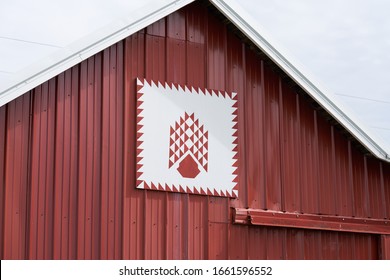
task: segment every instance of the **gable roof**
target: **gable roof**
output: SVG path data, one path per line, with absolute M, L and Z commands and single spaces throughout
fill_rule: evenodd
M 0 89 L 0 107 L 46 81 L 95 54 L 142 29 L 164 17 L 180 9 L 195 0 L 158 0 L 143 6 L 134 7 L 129 16 L 121 19 L 77 41 L 66 47 L 60 49 L 54 54 L 49 56 L 17 73 L 5 81 Z M 276 64 L 310 96 L 332 116 L 371 153 L 380 159 L 390 162 L 390 155 L 382 143 L 372 135 L 368 131 L 349 111 L 338 102 L 330 92 L 317 82 L 295 62 L 282 51 L 280 46 L 276 46 L 275 44 L 261 27 L 247 15 L 245 11 L 233 1 L 225 0 L 209 0 L 212 4 L 234 24 L 244 35 Z

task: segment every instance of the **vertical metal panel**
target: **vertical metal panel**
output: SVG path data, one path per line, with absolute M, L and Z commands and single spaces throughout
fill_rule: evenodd
M 379 257 L 378 250 L 379 246 L 378 241 L 378 236 L 366 235 L 356 235 L 354 236 L 355 242 L 355 246 L 356 246 L 354 259 L 378 259 Z
M 374 159 L 370 158 L 367 161 L 367 169 L 369 197 L 370 201 L 371 217 L 374 218 L 382 219 L 386 217 L 386 207 L 385 196 L 384 185 L 382 180 L 381 167 L 381 163 Z
M 319 214 L 335 214 L 334 208 L 333 204 L 336 198 L 334 194 L 334 183 L 332 179 L 335 178 L 331 172 L 332 156 L 332 142 L 331 127 L 324 118 L 318 117 L 317 118 L 318 143 L 316 149 L 318 149 L 318 157 L 319 167 L 317 186 L 318 184 L 319 206 Z
M 285 258 L 290 260 L 293 259 L 293 260 L 297 259 L 299 260 L 304 259 L 304 232 L 303 230 L 295 229 L 287 229 L 286 232 L 286 244 L 285 242 L 286 250 L 286 254 Z
M 367 201 L 369 197 L 365 187 L 366 187 L 365 180 L 365 159 L 363 155 L 353 148 L 351 151 L 352 155 L 353 174 L 354 198 L 354 203 L 355 215 L 359 217 L 369 217 Z
M 122 254 L 121 236 L 123 159 L 122 150 L 123 94 L 116 94 L 123 92 L 123 51 L 120 42 L 104 53 L 99 54 L 70 69 L 33 90 L 32 94 L 26 94 L 7 105 L 8 121 L 6 130 L 8 151 L 1 157 L 6 159 L 5 190 L 5 213 L 4 258 L 57 259 L 74 259 L 121 258 Z M 103 95 L 108 95 L 107 103 L 102 104 Z M 102 55 L 106 58 L 103 71 L 102 62 Z M 102 140 L 102 134 L 109 137 Z M 105 114 L 103 118 L 102 107 Z M 18 215 L 17 219 L 12 215 Z
M 77 206 L 78 192 L 78 164 L 77 160 L 78 154 L 79 123 L 78 118 L 79 90 L 79 67 L 75 67 L 59 75 L 57 79 L 57 89 L 56 96 L 57 100 L 56 109 L 55 140 L 56 145 L 55 149 L 54 196 L 54 220 L 62 222 L 54 226 L 53 247 L 53 259 L 73 259 L 77 258 L 77 216 L 78 210 Z
M 341 259 L 354 259 L 355 254 L 354 253 L 355 249 L 354 242 L 354 238 L 346 234 L 339 234 L 338 237 L 338 258 Z
M 285 229 L 269 228 L 267 230 L 267 248 L 266 246 L 267 254 L 267 259 L 277 260 L 284 259 L 285 259 L 285 245 L 286 239 L 284 238 L 285 236 Z
M 93 119 L 95 118 L 93 109 L 94 103 L 93 81 L 91 81 L 91 71 L 93 74 L 93 60 L 88 60 L 81 63 L 80 68 L 80 88 L 79 111 L 79 149 L 78 162 L 79 166 L 78 183 L 78 224 L 78 244 L 83 244 L 83 246 L 78 246 L 78 254 L 81 258 L 90 259 L 92 258 L 92 241 L 94 237 L 92 234 L 92 205 L 93 201 L 92 192 L 92 186 L 94 154 L 92 150 L 94 146 L 93 140 L 94 132 Z
M 206 35 L 205 31 L 207 27 L 207 16 L 207 12 L 205 8 L 199 5 L 192 5 L 191 9 L 187 10 L 190 11 L 186 13 L 186 25 L 187 29 L 186 31 L 187 37 L 187 41 L 197 43 L 203 44 L 203 46 L 204 46 Z M 204 67 L 201 68 L 204 69 Z
M 145 228 L 145 251 L 144 253 L 145 259 L 165 259 L 167 254 L 166 249 L 167 247 L 166 227 L 165 225 L 167 222 L 166 203 L 165 194 L 150 193 L 146 193 L 145 212 L 145 216 L 143 221 L 143 225 Z
M 282 196 L 281 189 L 281 176 L 280 163 L 281 159 L 280 146 L 280 124 L 279 89 L 279 77 L 269 68 L 265 66 L 264 77 L 265 114 L 265 129 L 262 133 L 264 138 L 266 148 L 265 151 L 266 155 L 264 164 L 266 169 L 265 180 L 266 178 L 266 191 L 265 195 L 266 201 L 266 209 L 275 210 L 282 210 L 281 200 Z M 256 133 L 256 131 L 252 131 L 251 133 Z
M 336 209 L 336 213 L 342 216 L 353 216 L 353 198 L 352 179 L 352 175 L 350 172 L 351 164 L 349 161 L 349 150 L 350 146 L 347 140 L 335 129 L 333 133 L 332 158 L 332 170 L 334 178 L 334 193 L 337 197 Z
M 186 12 L 185 8 L 180 10 L 167 16 L 167 24 L 166 28 L 167 32 L 167 37 L 169 38 L 181 40 L 181 41 L 186 40 Z
M 230 207 L 253 208 L 312 214 L 328 214 L 364 218 L 390 218 L 390 165 L 363 155 L 338 129 L 334 127 L 288 84 L 271 63 L 260 57 L 240 40 L 217 16 L 201 3 L 196 2 L 101 52 L 0 108 L 0 191 L 1 259 L 119 259 L 353 259 L 377 259 L 383 243 L 378 235 L 236 225 L 231 223 Z M 141 190 L 135 188 L 136 114 L 136 77 L 229 91 L 237 91 L 239 95 L 240 154 L 239 199 L 190 195 Z
M 122 224 L 123 216 L 122 218 L 123 188 L 122 189 L 123 181 L 123 125 L 124 83 L 124 67 L 123 63 L 124 59 L 123 55 L 124 51 L 123 42 L 119 42 L 113 49 L 117 48 L 117 51 L 115 59 L 111 64 L 112 70 L 111 74 L 115 80 L 116 87 L 114 92 L 111 94 L 117 95 L 116 106 L 115 124 L 116 124 L 115 138 L 116 142 L 115 143 L 116 147 L 115 152 L 115 174 L 113 180 L 115 183 L 115 196 L 112 202 L 112 207 L 115 207 L 113 224 L 114 232 L 113 240 L 110 243 L 114 245 L 114 249 L 111 254 L 106 257 L 110 259 L 112 258 L 119 259 L 122 257 Z
M 35 89 L 33 101 L 32 142 L 31 169 L 31 187 L 30 191 L 31 195 L 29 217 L 29 230 L 28 245 L 29 259 L 48 259 L 53 258 L 51 247 L 51 241 L 53 229 L 53 203 L 54 163 L 54 151 L 55 143 L 54 139 L 55 111 L 55 82 L 51 81 L 45 83 Z
M 248 244 L 249 242 L 248 251 L 248 259 L 267 259 L 267 228 L 265 227 L 255 227 L 249 230 L 248 231 Z
M 322 247 L 321 240 L 321 232 L 309 231 L 305 231 L 304 236 L 304 259 L 322 259 L 321 248 Z
M 227 54 L 226 49 L 227 48 L 226 41 L 227 31 L 219 22 L 216 18 L 210 17 L 208 14 L 207 21 L 207 28 L 205 32 L 207 40 L 206 47 L 207 45 L 206 78 L 206 86 L 211 89 L 224 89 L 226 77 L 226 58 Z M 229 201 L 223 198 L 217 197 L 209 197 L 208 200 L 208 218 L 209 222 L 208 231 L 208 252 L 207 254 L 209 259 L 228 259 L 228 246 L 229 238 L 228 233 L 229 205 Z
M 304 213 L 318 213 L 318 186 L 317 182 L 318 172 L 318 161 L 315 152 L 316 147 L 315 138 L 315 115 L 314 111 L 306 101 L 302 98 L 300 98 L 299 110 L 300 128 L 300 138 L 301 140 L 300 145 L 301 149 L 300 162 L 300 170 L 299 170 L 301 181 L 301 211 Z
M 136 125 L 135 117 L 136 105 L 135 103 L 136 97 L 134 93 L 136 88 L 135 79 L 131 78 L 139 75 L 143 78 L 145 71 L 145 38 L 144 34 L 138 33 L 126 39 L 125 58 L 125 65 L 131 65 L 131 67 L 125 67 L 125 75 L 126 79 L 125 86 L 124 115 L 125 113 L 124 124 L 124 186 L 123 231 L 123 258 L 128 259 L 144 259 L 145 238 L 145 202 L 146 192 L 135 189 L 135 177 L 136 167 L 135 163 L 136 139 Z
M 226 72 L 226 83 L 225 90 L 231 92 L 237 92 L 238 96 L 238 125 L 240 128 L 238 138 L 238 151 L 239 155 L 238 160 L 238 183 L 237 187 L 239 192 L 239 197 L 234 203 L 235 207 L 245 206 L 248 205 L 248 194 L 246 186 L 246 149 L 247 145 L 245 135 L 246 130 L 245 129 L 245 91 L 246 82 L 244 77 L 246 72 L 245 65 L 245 46 L 235 34 L 228 33 L 226 40 L 227 49 L 226 62 L 227 71 Z M 236 227 L 229 225 L 229 240 L 236 240 L 236 242 L 229 242 L 228 248 L 229 259 L 245 259 L 248 255 L 248 229 L 244 227 Z
M 165 258 L 170 259 L 188 259 L 188 194 L 171 193 L 166 195 L 167 199 L 166 222 L 166 253 Z M 186 46 L 185 38 L 186 38 L 185 22 L 186 20 L 185 13 L 182 11 L 168 16 L 167 21 L 167 34 L 166 43 L 167 49 L 164 55 L 166 58 L 166 80 L 181 84 L 186 84 L 186 79 L 187 73 L 186 69 L 187 65 Z
M 225 27 L 219 23 L 218 19 L 208 16 L 207 21 L 208 21 L 207 28 L 205 31 L 207 35 L 207 70 L 206 68 L 207 82 L 206 87 L 213 89 L 222 89 L 225 87 L 226 57 L 226 35 L 227 31 Z
M 168 240 L 166 234 L 165 226 L 167 219 L 167 205 L 166 198 L 167 194 L 156 192 L 149 192 L 146 193 L 144 226 L 145 228 L 145 250 L 144 257 L 147 259 L 165 259 L 167 254 L 166 249 Z M 149 79 L 160 80 L 164 81 L 166 78 L 166 51 L 165 38 L 146 35 L 145 48 L 145 77 Z M 136 72 L 134 77 L 128 77 L 134 81 L 137 76 Z
M 295 212 L 300 212 L 301 208 L 300 195 L 299 171 L 297 173 L 296 162 L 300 155 L 300 149 L 298 138 L 298 123 L 297 98 L 295 93 L 287 86 L 283 86 L 280 96 L 281 106 L 281 121 L 280 119 L 281 127 L 281 176 L 283 188 L 283 199 L 282 203 L 284 211 Z
M 382 234 L 380 243 L 381 249 L 380 253 L 381 259 L 389 260 L 390 258 L 390 236 L 388 235 L 383 235 Z
M 250 51 L 245 51 L 246 59 L 246 100 L 245 117 L 247 121 L 246 124 L 246 132 L 245 136 L 246 140 L 246 153 L 247 161 L 251 163 L 247 165 L 246 180 L 246 185 L 248 194 L 248 206 L 252 208 L 266 209 L 265 196 L 265 171 L 264 160 L 265 156 L 264 139 L 261 134 L 252 133 L 252 131 L 264 131 L 264 119 L 265 112 L 264 108 L 263 67 L 263 62 L 260 63 L 260 68 L 256 61 L 256 57 L 254 53 Z
M 165 37 L 166 33 L 166 28 L 165 21 L 166 23 L 166 18 L 163 18 L 147 27 L 146 30 L 146 34 L 151 35 Z
M 30 109 L 31 95 L 30 91 L 7 105 L 7 117 L 6 115 L 7 124 L 6 135 L 2 136 L 6 139 L 6 145 L 5 154 L 1 156 L 5 158 L 5 173 L 4 180 L 5 180 L 4 209 L 4 249 L 3 257 L 6 259 L 22 259 L 26 258 L 26 241 L 28 206 L 29 201 L 27 199 L 29 179 L 29 152 L 30 130 L 30 117 L 29 119 Z
M 385 203 L 387 211 L 386 210 L 385 218 L 390 219 L 390 203 L 389 205 L 390 197 L 390 164 L 382 163 L 381 162 L 381 166 L 382 174 L 381 172 L 382 177 L 381 181 L 383 182 L 384 189 L 384 193 Z
M 224 223 L 209 223 L 208 232 L 208 236 L 209 240 L 208 245 L 208 259 L 215 260 L 220 260 L 229 259 L 228 248 L 229 243 L 228 238 L 228 225 Z
M 229 259 L 246 259 L 248 258 L 249 242 L 249 233 L 248 235 L 249 229 L 246 227 L 238 227 L 231 225 L 229 225 L 229 240 L 235 240 L 235 242 L 228 242 L 228 249 Z
M 238 37 L 233 34 L 228 33 L 226 41 L 227 47 L 228 45 L 226 58 L 227 62 L 226 81 L 225 90 L 229 92 L 237 92 L 238 96 L 238 127 L 240 127 L 238 138 L 238 155 L 239 153 L 238 162 L 239 167 L 238 172 L 238 182 L 237 187 L 240 194 L 239 198 L 235 202 L 235 207 L 240 207 L 248 204 L 247 199 L 246 176 L 246 147 L 247 145 L 245 135 L 245 103 L 245 87 L 246 83 L 244 77 L 246 72 L 245 65 L 245 47 Z
M 169 38 L 166 39 L 167 51 L 165 55 L 164 53 L 164 57 L 166 57 L 167 65 L 166 76 L 166 80 L 171 81 L 175 83 L 184 84 L 186 83 L 186 68 L 187 64 L 186 57 L 186 42 L 182 40 L 178 40 Z
M 201 197 L 197 196 L 189 196 L 188 215 L 188 259 L 207 259 L 207 239 L 208 225 L 207 200 Z
M 4 221 L 5 203 L 5 160 L 6 136 L 5 138 L 6 132 L 6 106 L 2 106 L 0 109 L 0 228 L 1 226 L 0 235 L 0 259 L 4 259 L 4 233 L 5 225 Z
M 338 259 L 339 257 L 338 244 L 338 236 L 337 232 L 336 234 L 329 232 L 322 232 L 321 235 L 321 239 L 322 259 Z
M 204 87 L 205 83 L 205 48 L 204 44 L 196 43 L 192 42 L 188 42 L 186 46 L 187 48 L 186 52 L 187 68 L 187 83 L 194 87 Z
M 208 200 L 209 201 L 208 208 L 208 222 L 209 220 L 208 229 L 208 253 L 207 255 L 209 259 L 228 259 L 228 255 L 229 231 L 229 202 L 225 199 L 218 197 L 209 197 Z
M 193 13 L 187 13 L 187 18 L 186 31 L 187 35 L 186 52 L 186 70 L 187 74 L 186 79 L 186 83 L 194 87 L 205 87 L 206 79 L 205 71 L 204 70 L 206 66 L 206 47 L 204 43 L 205 41 L 205 21 L 203 20 L 206 15 L 206 11 L 200 7 L 194 9 Z M 188 225 L 187 248 L 187 254 L 186 258 L 193 259 L 203 259 L 207 258 L 207 243 L 208 221 L 208 200 L 199 196 L 188 196 L 188 212 L 187 221 Z

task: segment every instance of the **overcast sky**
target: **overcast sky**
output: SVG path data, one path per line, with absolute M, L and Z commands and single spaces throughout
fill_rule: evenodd
M 241 5 L 250 15 L 256 19 L 272 38 L 304 66 L 308 71 L 337 97 L 342 102 L 352 109 L 353 113 L 366 124 L 370 130 L 384 140 L 387 150 L 390 151 L 390 7 L 390 1 L 384 0 L 329 0 L 325 1 L 311 0 L 296 0 L 292 1 L 278 0 L 233 0 Z
M 292 1 L 280 0 L 226 0 L 240 4 L 267 32 L 273 40 L 297 60 L 323 84 L 343 102 L 352 109 L 373 133 L 383 139 L 387 150 L 390 151 L 390 15 L 390 1 L 384 0 L 296 0 Z M 0 88 L 16 73 L 28 64 L 33 63 L 48 55 L 119 18 L 127 16 L 130 10 L 148 4 L 151 0 L 136 1 L 118 0 L 34 0 L 0 0 Z M 170 0 L 158 0 L 166 3 Z

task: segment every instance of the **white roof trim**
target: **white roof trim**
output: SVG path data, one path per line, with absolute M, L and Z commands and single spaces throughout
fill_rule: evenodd
M 133 12 L 131 18 L 124 19 L 113 24 L 108 27 L 85 38 L 66 48 L 61 49 L 58 53 L 18 74 L 17 79 L 12 86 L 0 93 L 0 107 L 39 85 L 95 54 L 142 29 L 177 10 L 194 1 L 195 0 L 177 0 L 160 7 L 155 5 L 150 5 Z M 254 23 L 249 24 L 248 17 L 243 9 L 233 3 L 228 4 L 224 0 L 209 0 L 217 8 L 259 48 L 266 54 L 316 101 L 342 125 L 364 146 L 375 156 L 385 161 L 390 162 L 390 156 L 379 142 L 366 133 L 363 125 L 352 119 L 345 109 L 341 105 L 336 103 L 329 93 L 321 87 L 320 88 L 318 83 L 314 84 L 312 79 L 308 79 L 308 75 L 304 75 L 302 71 L 291 63 L 292 59 L 289 59 L 275 48 L 275 44 L 261 35 L 264 32 Z
M 107 27 L 67 47 L 62 49 L 54 55 L 45 60 L 38 63 L 17 74 L 17 77 L 12 86 L 0 93 L 0 107 L 41 84 L 88 58 L 153 23 L 194 1 L 195 0 L 175 0 L 163 6 L 159 6 L 154 3 L 132 12 L 131 17 L 114 23 Z
M 346 114 L 345 109 L 341 110 L 342 106 L 336 103 L 334 99 L 329 98 L 330 94 L 327 94 L 326 90 L 321 89 L 317 83 L 315 84 L 304 75 L 301 70 L 297 68 L 286 57 L 275 48 L 275 45 L 259 33 L 259 27 L 254 28 L 255 24 L 250 24 L 241 16 L 246 14 L 246 12 L 242 10 L 242 8 L 232 3 L 228 4 L 222 0 L 210 0 L 217 8 L 259 48 L 282 69 L 316 101 L 346 129 L 364 146 L 375 156 L 385 161 L 390 162 L 390 157 L 387 151 L 378 144 L 378 140 L 375 140 L 362 129 L 363 125 L 356 122 L 349 117 L 350 113 Z

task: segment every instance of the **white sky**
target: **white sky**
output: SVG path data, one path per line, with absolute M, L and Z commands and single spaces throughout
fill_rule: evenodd
M 292 1 L 278 0 L 228 0 L 238 2 L 272 37 L 273 41 L 276 41 L 296 59 L 323 84 L 363 122 L 376 135 L 383 139 L 388 151 L 390 146 L 390 1 L 384 0 L 329 0 L 325 1 L 311 0 L 296 0 Z
M 388 15 L 390 10 L 390 0 L 330 0 L 326 1 L 310 0 L 226 0 L 239 4 L 270 34 L 272 38 L 295 58 L 346 105 L 351 108 L 373 133 L 383 139 L 386 150 L 390 151 L 390 19 Z M 84 36 L 101 28 L 113 21 L 128 15 L 133 8 L 148 4 L 151 0 L 136 1 L 120 0 L 33 0 L 0 0 L 0 91 L 13 74 L 68 45 Z M 167 0 L 158 0 L 164 2 L 171 2 Z

